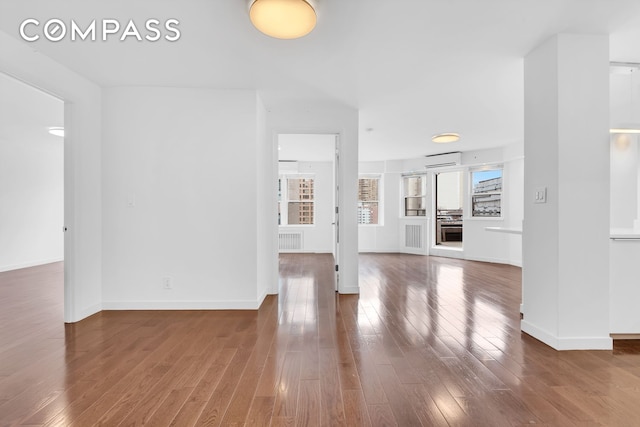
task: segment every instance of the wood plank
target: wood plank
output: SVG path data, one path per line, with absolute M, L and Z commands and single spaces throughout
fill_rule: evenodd
M 62 263 L 0 273 L 0 425 L 203 425 L 343 425 L 508 426 L 531 425 L 570 426 L 627 425 L 640 418 L 640 353 L 636 342 L 618 342 L 614 351 L 557 352 L 520 331 L 520 268 L 445 258 L 389 254 L 361 254 L 360 259 L 360 295 L 337 295 L 333 286 L 333 257 L 326 254 L 287 254 L 280 257 L 281 293 L 267 297 L 259 311 L 105 311 L 75 324 L 65 325 L 62 320 Z

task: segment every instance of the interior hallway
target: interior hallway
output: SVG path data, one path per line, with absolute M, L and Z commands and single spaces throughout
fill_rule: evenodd
M 312 254 L 283 254 L 280 258 L 281 294 L 268 297 L 259 311 L 162 311 L 102 312 L 73 325 L 62 324 L 62 263 L 0 273 L 0 425 L 160 425 L 372 425 L 427 426 L 452 425 L 487 426 L 543 424 L 563 426 L 582 425 L 630 425 L 640 417 L 640 354 L 631 350 L 558 352 L 519 332 L 520 268 L 444 258 L 393 254 L 364 254 L 360 256 L 360 295 L 337 295 L 333 290 L 332 256 Z

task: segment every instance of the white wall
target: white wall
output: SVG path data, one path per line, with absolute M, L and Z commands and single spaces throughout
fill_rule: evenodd
M 640 175 L 640 152 L 638 149 L 637 136 L 631 135 L 612 135 L 610 152 L 611 172 L 610 192 L 611 190 L 610 202 L 611 228 L 618 229 L 634 229 L 634 223 L 638 218 L 638 182 Z
M 62 101 L 0 73 L 0 113 L 2 126 L 0 137 L 0 272 L 63 260 L 64 249 L 62 232 L 64 205 L 64 171 L 63 167 L 64 139 L 48 133 L 48 126 L 62 126 L 64 105 Z
M 399 234 L 400 230 L 399 220 L 401 209 L 401 173 L 399 169 L 395 170 L 393 162 L 386 162 L 378 161 L 376 162 L 359 162 L 359 174 L 373 174 L 381 176 L 382 184 L 381 193 L 382 213 L 381 217 L 383 221 L 378 225 L 359 225 L 359 231 L 358 235 L 360 252 L 399 252 Z
M 104 89 L 103 200 L 103 306 L 109 309 L 257 308 L 271 283 L 258 278 L 258 265 L 263 273 L 268 271 L 267 255 L 258 262 L 258 253 L 271 245 L 267 233 L 263 233 L 268 218 L 261 218 L 268 200 L 257 193 L 267 187 L 259 183 L 271 170 L 258 164 L 271 162 L 271 151 L 264 146 L 264 116 L 254 91 L 134 87 Z M 172 290 L 163 289 L 163 277 L 172 277 Z
M 596 35 L 569 35 L 561 34 L 543 43 L 525 58 L 525 212 L 523 250 L 523 330 L 557 349 L 608 349 L 612 344 L 609 334 L 609 203 L 594 203 L 594 194 L 604 201 L 609 199 L 609 83 L 608 37 Z M 547 203 L 534 204 L 534 194 L 538 187 L 547 187 Z
M 0 271 L 4 271 L 38 265 L 62 260 L 64 249 L 62 227 L 64 223 L 63 214 L 64 191 L 63 168 L 64 142 L 61 137 L 53 140 L 37 141 L 14 140 L 10 141 L 0 140 L 0 217 Z M 59 107 L 62 116 L 63 106 L 61 101 Z
M 314 225 L 297 226 L 293 225 L 284 225 L 280 226 L 280 232 L 301 232 L 303 235 L 303 248 L 300 252 L 332 253 L 334 244 L 333 241 L 334 201 L 334 188 L 333 184 L 334 178 L 333 162 L 301 162 L 295 164 L 295 170 L 288 168 L 280 173 L 284 176 L 289 173 L 313 174 L 314 180 Z M 286 209 L 284 202 L 281 209 Z
M 263 301 L 271 286 L 270 281 L 277 272 L 276 265 L 272 262 L 273 238 L 271 231 L 273 226 L 272 219 L 268 212 L 271 207 L 272 194 L 270 193 L 272 186 L 270 182 L 275 163 L 273 147 L 266 133 L 266 109 L 260 96 L 257 96 L 256 154 L 257 190 L 256 209 L 257 231 L 256 239 L 257 275 L 257 302 Z
M 100 154 L 101 134 L 101 91 L 99 87 L 50 59 L 34 51 L 27 45 L 0 31 L 0 71 L 57 96 L 65 100 L 65 126 L 66 131 L 64 157 L 65 178 L 64 215 L 68 230 L 65 234 L 65 322 L 75 322 L 101 310 L 101 188 L 100 184 L 101 164 Z

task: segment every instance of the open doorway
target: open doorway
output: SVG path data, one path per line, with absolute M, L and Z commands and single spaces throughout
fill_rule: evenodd
M 279 134 L 277 138 L 278 148 L 278 250 L 280 254 L 290 253 L 297 254 L 325 254 L 333 259 L 327 266 L 335 269 L 336 289 L 339 278 L 337 264 L 338 254 L 339 224 L 337 213 L 338 189 L 336 184 L 339 171 L 336 145 L 338 137 L 334 134 Z
M 57 269 L 61 271 L 64 254 L 64 238 L 62 229 L 64 221 L 64 102 L 9 76 L 0 73 L 0 132 L 0 231 L 0 272 L 29 268 L 36 269 L 48 264 L 59 263 Z M 59 288 L 59 299 L 63 300 L 64 285 L 64 279 L 54 285 Z
M 435 198 L 436 214 L 435 229 L 434 233 L 436 246 L 458 249 L 462 249 L 463 245 L 463 181 L 464 175 L 462 171 L 448 171 L 435 173 Z

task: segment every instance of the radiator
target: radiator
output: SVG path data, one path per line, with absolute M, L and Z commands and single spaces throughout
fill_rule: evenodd
M 279 251 L 285 252 L 288 251 L 301 251 L 303 247 L 302 240 L 302 232 L 279 232 L 279 236 L 278 240 L 279 246 Z

